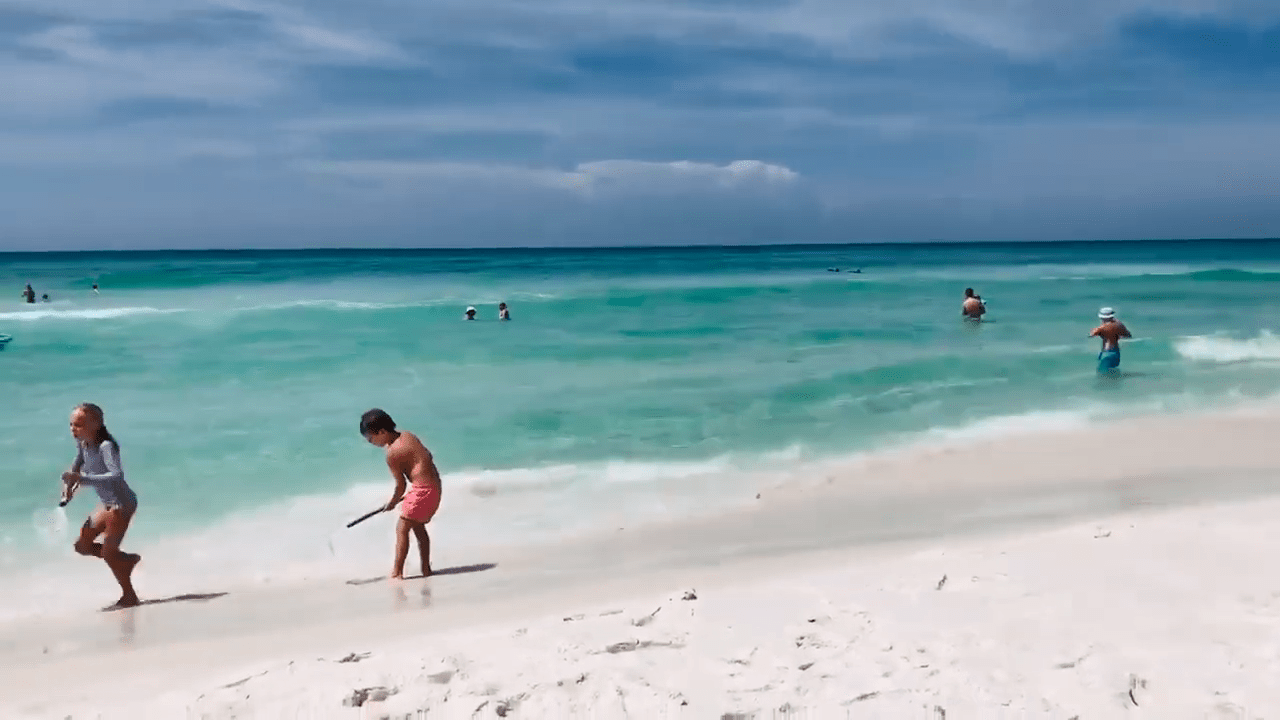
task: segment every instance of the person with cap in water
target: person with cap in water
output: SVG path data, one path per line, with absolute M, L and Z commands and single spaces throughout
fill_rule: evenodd
M 499 321 L 507 321 L 511 320 L 509 310 L 505 302 L 500 302 L 499 307 Z
M 468 306 L 465 312 L 465 319 L 471 321 L 476 320 L 476 309 L 472 306 Z
M 1098 372 L 1106 372 L 1118 369 L 1120 362 L 1120 347 L 1119 342 L 1121 338 L 1132 338 L 1131 334 L 1125 325 L 1116 318 L 1114 310 L 1108 306 L 1100 309 L 1098 316 L 1101 321 L 1100 325 L 1091 332 L 1090 337 L 1101 337 L 1102 345 L 1098 358 Z

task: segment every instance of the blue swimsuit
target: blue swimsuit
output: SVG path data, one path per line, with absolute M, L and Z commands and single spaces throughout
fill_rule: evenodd
M 1098 360 L 1098 372 L 1105 372 L 1117 369 L 1120 363 L 1120 352 L 1118 346 L 1110 349 L 1105 349 L 1099 353 Z

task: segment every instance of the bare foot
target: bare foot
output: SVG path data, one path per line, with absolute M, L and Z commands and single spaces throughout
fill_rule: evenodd
M 428 567 L 424 568 L 422 572 L 422 577 L 427 578 L 425 577 L 430 577 L 433 573 L 432 569 L 428 566 Z
M 102 611 L 107 612 L 133 607 L 140 605 L 140 599 L 135 595 L 122 597 L 113 604 L 103 608 Z
M 403 573 L 393 573 L 388 576 L 388 580 L 403 580 Z

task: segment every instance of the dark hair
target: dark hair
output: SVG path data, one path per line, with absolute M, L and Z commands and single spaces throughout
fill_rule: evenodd
M 966 288 L 965 293 L 965 297 L 974 297 L 975 295 L 973 288 Z
M 109 441 L 116 445 L 119 449 L 119 444 L 107 428 L 105 424 L 104 412 L 100 406 L 92 403 L 83 403 L 76 406 L 76 410 L 84 412 L 94 417 L 98 424 L 98 431 L 94 441 L 100 445 L 104 442 Z
M 383 431 L 392 432 L 396 432 L 396 423 L 386 412 L 378 408 L 374 408 L 367 411 L 362 415 L 360 423 L 360 431 L 361 435 L 367 436 Z

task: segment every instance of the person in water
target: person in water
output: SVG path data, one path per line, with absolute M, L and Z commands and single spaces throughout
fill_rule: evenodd
M 962 303 L 962 315 L 966 320 L 979 321 L 986 312 L 986 307 L 980 296 L 978 296 L 972 288 L 966 288 L 964 294 L 964 299 Z
M 94 283 L 92 286 L 92 292 L 96 295 L 100 294 L 100 292 L 98 284 Z
M 78 451 L 70 471 L 63 474 L 63 504 L 69 501 L 79 486 L 88 485 L 97 492 L 101 505 L 93 511 L 82 527 L 73 548 L 78 554 L 102 558 L 120 585 L 122 596 L 107 610 L 139 605 L 139 600 L 132 584 L 132 574 L 141 557 L 137 554 L 124 552 L 119 548 L 138 507 L 138 498 L 126 481 L 122 467 L 118 443 L 106 427 L 102 409 L 93 403 L 84 403 L 74 409 L 70 418 L 70 431 L 77 444 Z M 95 542 L 99 535 L 103 536 L 101 542 Z
M 422 575 L 426 577 L 432 574 L 430 562 L 430 539 L 426 527 L 438 510 L 442 493 L 441 479 L 431 453 L 413 433 L 397 430 L 394 420 L 383 410 L 374 408 L 364 413 L 360 422 L 360 433 L 369 443 L 386 449 L 386 461 L 396 484 L 392 497 L 382 509 L 388 512 L 400 503 L 400 516 L 396 529 L 396 544 L 391 579 L 402 579 L 404 567 L 408 552 L 410 532 L 416 538 L 419 550 Z
M 476 310 L 473 306 L 469 306 L 465 312 L 465 319 L 471 321 L 476 320 Z
M 506 321 L 510 320 L 510 315 L 509 310 L 505 302 L 500 302 L 499 307 L 499 321 Z
M 27 304 L 34 304 L 36 294 L 31 285 L 27 283 L 24 290 L 21 295 Z
M 50 298 L 48 294 L 43 294 L 42 297 L 42 302 L 46 303 L 50 302 Z
M 1120 347 L 1119 342 L 1121 338 L 1130 338 L 1131 334 L 1125 325 L 1117 319 L 1113 309 L 1109 307 L 1105 307 L 1099 310 L 1099 318 L 1102 323 L 1090 333 L 1090 337 L 1100 337 L 1102 341 L 1101 350 L 1098 357 L 1098 372 L 1106 372 L 1117 369 L 1120 363 Z

